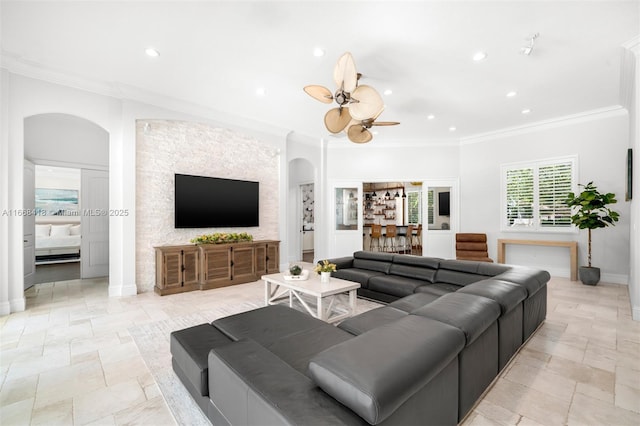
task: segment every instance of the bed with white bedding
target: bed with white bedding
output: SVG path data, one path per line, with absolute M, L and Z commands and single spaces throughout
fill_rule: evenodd
M 75 224 L 71 223 L 63 224 L 54 223 L 50 224 L 36 224 L 35 252 L 36 258 L 36 264 L 68 262 L 80 261 L 80 249 L 81 239 L 80 224 Z

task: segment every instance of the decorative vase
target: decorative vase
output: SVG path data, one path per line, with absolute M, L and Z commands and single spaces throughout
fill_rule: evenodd
M 321 277 L 321 282 L 325 282 L 325 283 L 330 281 L 331 273 L 332 272 L 322 272 L 320 273 Z

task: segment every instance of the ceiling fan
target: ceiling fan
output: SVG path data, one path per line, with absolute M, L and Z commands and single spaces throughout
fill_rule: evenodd
M 334 80 L 338 89 L 333 95 L 327 87 L 316 85 L 309 85 L 304 87 L 304 91 L 315 99 L 328 104 L 335 100 L 339 106 L 330 110 L 325 114 L 324 121 L 326 128 L 332 133 L 338 133 L 344 130 L 351 141 L 357 143 L 366 143 L 372 139 L 372 134 L 368 130 L 373 125 L 394 125 L 400 123 L 396 122 L 374 123 L 376 119 L 384 109 L 384 103 L 381 97 L 373 87 L 366 85 L 358 85 L 361 74 L 357 73 L 352 55 L 348 51 L 340 57 L 334 69 Z

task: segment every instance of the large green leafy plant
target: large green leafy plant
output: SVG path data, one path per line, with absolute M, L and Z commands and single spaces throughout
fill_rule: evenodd
M 585 185 L 580 185 L 584 190 L 576 196 L 573 192 L 569 193 L 565 202 L 569 207 L 577 209 L 571 217 L 571 222 L 579 228 L 588 230 L 588 267 L 591 267 L 591 230 L 610 226 L 614 226 L 619 219 L 619 213 L 610 209 L 607 205 L 617 203 L 614 193 L 600 193 L 592 181 Z

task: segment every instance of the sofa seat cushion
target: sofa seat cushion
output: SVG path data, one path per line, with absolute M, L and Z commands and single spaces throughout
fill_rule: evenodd
M 270 305 L 219 319 L 212 322 L 212 325 L 235 341 L 245 338 L 252 339 L 266 347 L 283 337 L 326 326 L 333 327 L 328 324 L 307 314 L 284 305 Z
M 312 357 L 326 349 L 354 337 L 354 335 L 344 330 L 328 324 L 309 330 L 305 330 L 279 338 L 265 347 L 292 367 L 305 375 L 308 374 L 308 363 Z
M 458 285 L 446 283 L 436 283 L 434 284 L 424 285 L 416 288 L 415 291 L 417 293 L 428 293 L 440 296 L 451 293 L 457 291 L 463 287 Z
M 310 375 L 314 382 L 327 393 L 359 415 L 372 425 L 382 422 L 428 383 L 455 359 L 465 343 L 464 334 L 457 328 L 444 323 L 416 315 L 408 315 L 400 319 L 378 327 L 326 350 L 314 357 L 309 364 Z
M 378 272 L 364 269 L 352 268 L 349 269 L 339 269 L 334 272 L 332 272 L 332 276 L 337 278 L 351 281 L 360 283 L 362 288 L 368 288 L 368 283 L 371 278 L 377 276 L 383 276 L 387 274 L 380 272 Z
M 170 351 L 172 355 L 174 367 L 177 366 L 188 381 L 185 385 L 190 385 L 192 390 L 203 396 L 209 396 L 208 385 L 208 354 L 211 348 L 227 344 L 232 340 L 210 324 L 202 324 L 195 326 L 172 332 L 170 335 Z
M 414 290 L 418 287 L 424 285 L 424 281 L 417 279 L 391 275 L 382 275 L 369 278 L 368 288 L 371 290 L 381 292 L 400 297 L 403 297 L 414 293 Z
M 476 295 L 488 298 L 496 301 L 501 306 L 501 316 L 518 306 L 527 296 L 527 292 L 526 288 L 516 284 L 492 278 L 468 285 L 459 290 L 459 293 Z
M 441 296 L 431 293 L 417 292 L 413 294 L 405 297 L 404 297 L 393 302 L 388 305 L 388 306 L 408 313 L 414 310 L 430 303 L 439 298 Z
M 463 294 L 458 292 L 445 295 L 433 302 L 411 312 L 410 315 L 415 315 L 422 316 L 454 326 L 461 330 L 465 335 L 467 347 L 471 344 L 490 326 L 497 320 L 501 312 L 499 304 L 493 300 L 482 297 L 469 294 Z
M 339 328 L 348 332 L 354 335 L 359 335 L 365 332 L 404 317 L 404 316 L 408 315 L 408 312 L 394 308 L 389 305 L 367 311 L 363 313 L 345 320 L 338 325 Z

